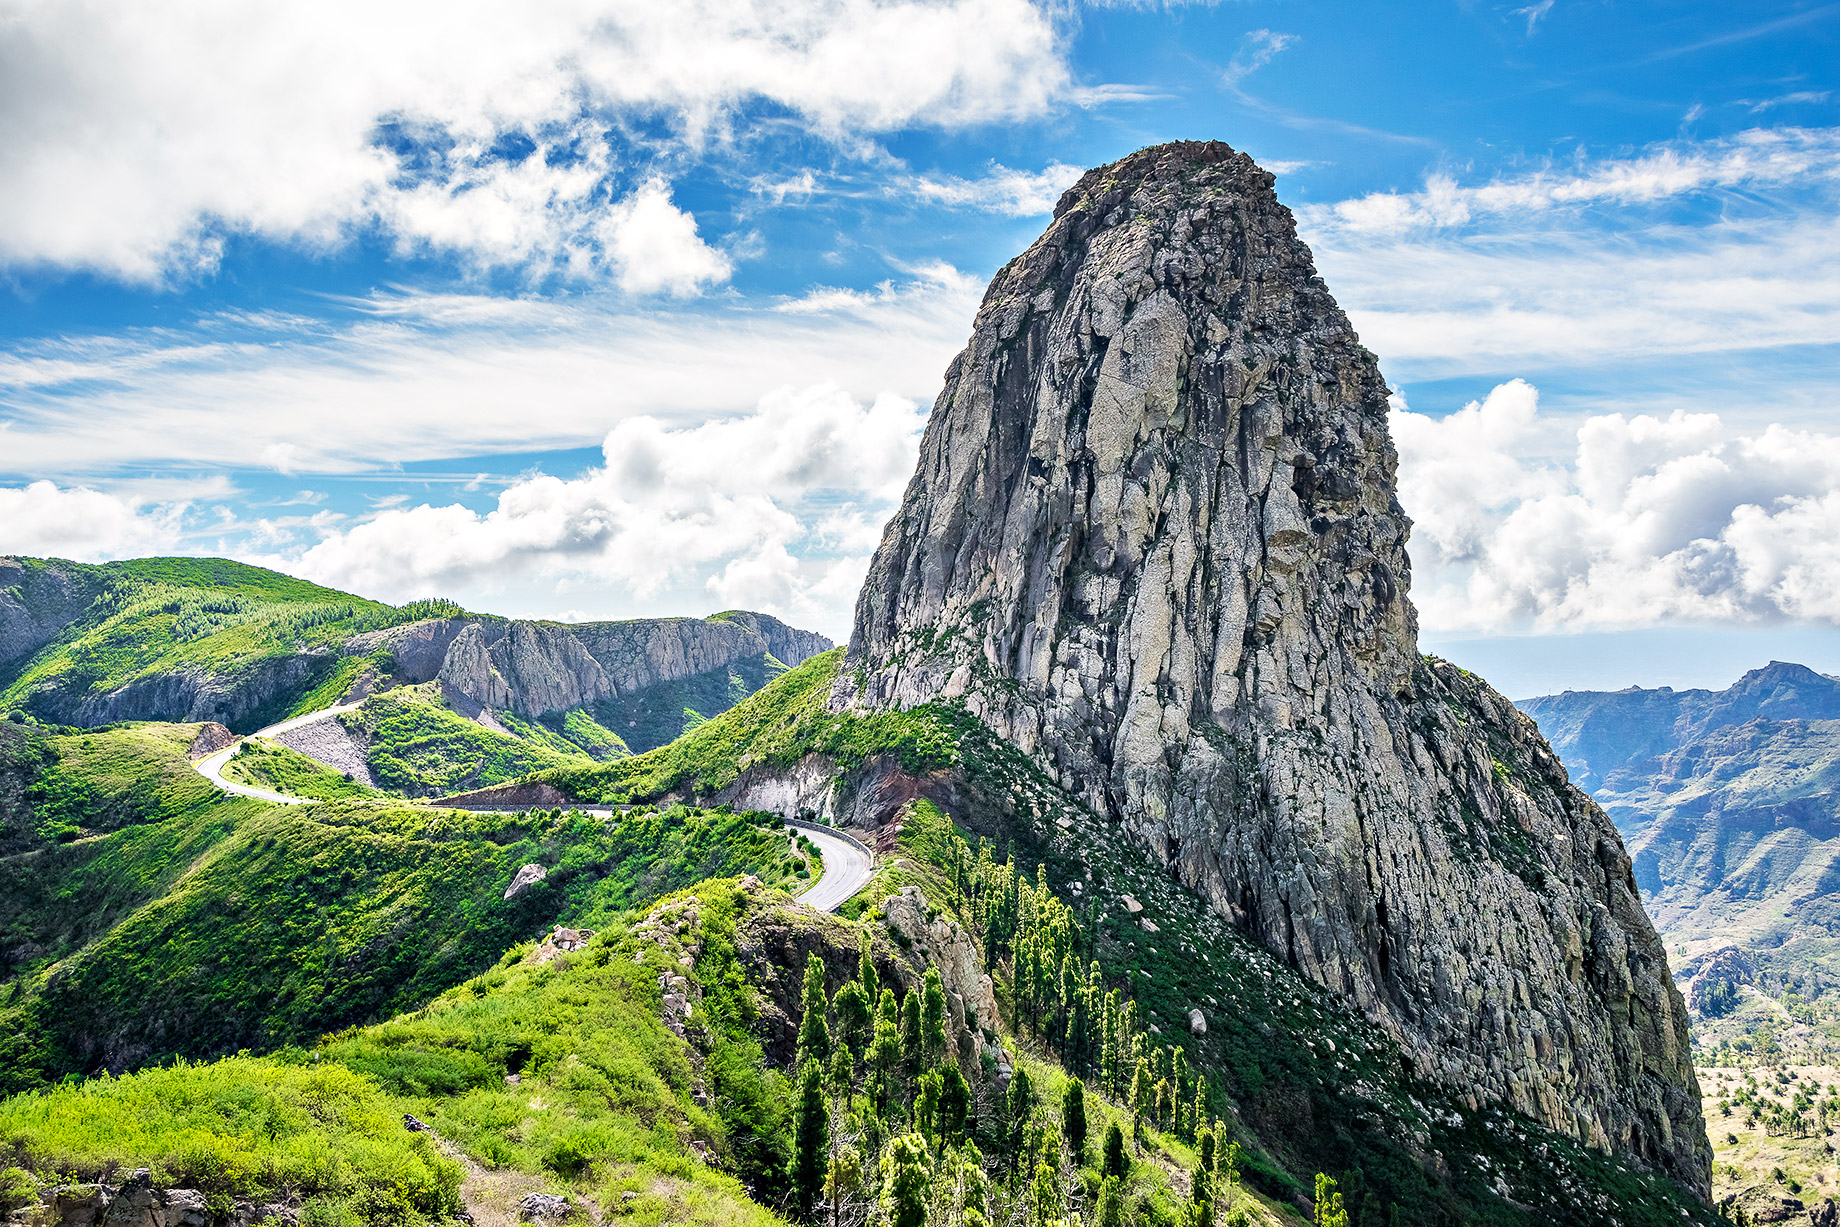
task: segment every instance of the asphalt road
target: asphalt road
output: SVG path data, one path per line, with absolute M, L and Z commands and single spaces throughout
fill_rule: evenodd
M 840 838 L 809 827 L 797 827 L 799 832 L 819 847 L 823 859 L 824 871 L 819 881 L 799 896 L 799 901 L 821 911 L 834 912 L 868 883 L 872 870 L 872 860 L 854 845 Z
M 801 826 L 796 829 L 820 848 L 824 869 L 820 879 L 798 897 L 799 901 L 820 911 L 833 912 L 867 884 L 873 869 L 871 858 L 850 842 L 819 829 Z M 278 804 L 306 804 L 310 799 L 280 793 L 226 779 L 221 771 L 244 742 L 257 738 L 272 738 L 287 731 L 355 709 L 357 704 L 330 707 L 268 726 L 194 763 L 195 770 L 225 792 Z M 611 810 L 589 810 L 585 812 L 610 816 Z

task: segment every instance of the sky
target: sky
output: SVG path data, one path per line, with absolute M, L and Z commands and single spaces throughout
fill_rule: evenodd
M 910 473 L 927 413 L 991 274 L 1033 240 L 1080 171 L 1166 139 L 1225 139 L 1273 172 L 1324 277 L 1388 377 L 1424 647 L 1480 670 L 1513 698 L 1568 688 L 1721 685 L 1774 657 L 1840 673 L 1840 5 L 1682 2 L 1084 4 L 1022 0 L 558 0 L 553 4 L 0 0 L 0 552 L 92 560 L 166 553 L 231 555 L 391 602 L 441 594 L 485 612 L 576 620 L 760 609 L 843 640 L 866 563 Z

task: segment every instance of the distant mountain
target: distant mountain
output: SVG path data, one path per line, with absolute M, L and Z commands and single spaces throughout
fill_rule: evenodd
M 600 757 L 661 745 L 695 722 L 726 710 L 781 672 L 832 646 L 828 639 L 756 612 L 731 611 L 704 618 L 661 618 L 570 625 L 473 614 L 446 600 L 392 607 L 268 570 L 222 559 L 155 558 L 91 565 L 55 560 L 0 557 L 0 711 L 17 711 L 49 724 L 86 727 L 136 720 L 215 721 L 243 733 L 287 717 L 397 688 L 424 687 L 422 697 L 497 734 L 542 742 L 552 752 Z
M 1721 729 L 1758 720 L 1840 720 L 1840 681 L 1800 665 L 1775 661 L 1749 673 L 1724 691 L 1627 688 L 1616 692 L 1573 691 L 1521 701 L 1517 706 L 1533 716 L 1580 786 L 1595 794 L 1601 789 L 1619 792 L 1656 771 L 1659 758 L 1696 739 Z
M 1576 778 L 1603 805 L 1623 835 L 1646 903 L 1683 976 L 1717 973 L 1733 960 L 1710 957 L 1731 945 L 1775 969 L 1773 983 L 1792 983 L 1805 997 L 1840 971 L 1840 680 L 1796 664 L 1772 662 L 1723 691 L 1632 688 L 1616 692 L 1568 692 L 1522 702 Z M 1729 1001 L 1724 995 L 1688 991 L 1689 1003 Z

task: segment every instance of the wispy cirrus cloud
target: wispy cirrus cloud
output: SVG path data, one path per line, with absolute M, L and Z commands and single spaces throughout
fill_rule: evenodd
M 1755 131 L 1704 142 L 1676 141 L 1621 157 L 1579 160 L 1467 185 L 1450 173 L 1433 173 L 1418 192 L 1380 193 L 1299 209 L 1299 224 L 1365 340 L 1394 367 L 1421 377 L 1475 370 L 1575 368 L 1609 361 L 1832 344 L 1840 327 L 1840 128 Z

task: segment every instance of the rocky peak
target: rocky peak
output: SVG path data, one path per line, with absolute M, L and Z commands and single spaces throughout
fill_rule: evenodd
M 1468 673 L 1419 657 L 1383 378 L 1322 282 L 1266 172 L 1222 143 L 1185 143 L 1148 149 L 1088 174 L 1064 196 L 1046 233 L 992 281 L 967 347 L 951 364 L 923 440 L 917 471 L 870 567 L 833 705 L 884 708 L 957 698 L 1226 914 L 1305 974 L 1348 996 L 1399 1040 L 1418 1071 L 1707 1190 L 1710 1157 L 1688 1052 L 1685 1012 L 1613 825 L 1568 780 L 1531 721 Z

